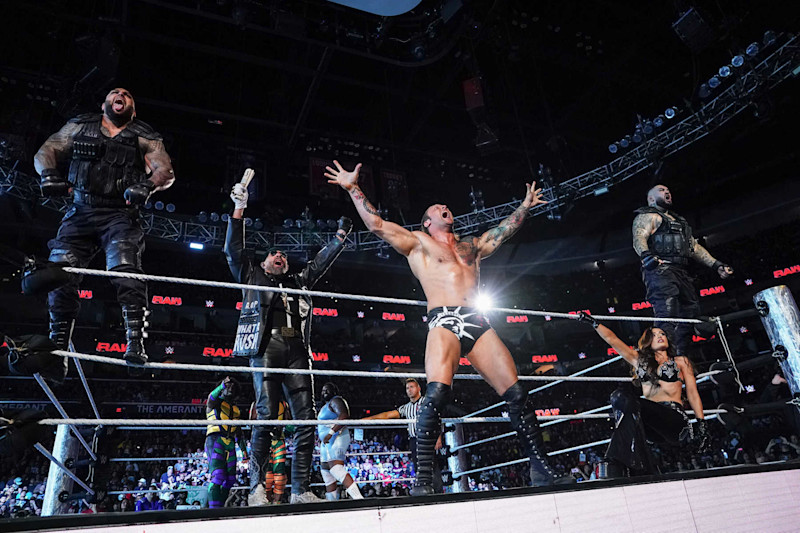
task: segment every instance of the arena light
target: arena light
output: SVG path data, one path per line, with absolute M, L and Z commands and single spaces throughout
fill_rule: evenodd
M 204 249 L 204 245 L 203 243 L 195 242 L 190 242 L 189 244 L 189 248 L 195 250 L 202 250 Z
M 485 313 L 489 311 L 494 307 L 494 303 L 492 298 L 488 294 L 484 293 L 480 293 L 476 298 L 475 303 L 476 308 L 482 313 Z
M 731 65 L 736 68 L 737 68 L 741 67 L 744 63 L 744 56 L 740 54 L 738 54 L 732 58 Z
M 731 69 L 730 66 L 726 65 L 726 66 L 721 67 L 718 72 L 719 77 L 725 78 L 729 77 L 731 73 Z
M 677 108 L 675 107 L 670 107 L 665 110 L 664 115 L 667 119 L 674 119 L 677 113 Z
M 754 42 L 753 42 L 746 48 L 746 52 L 745 53 L 750 57 L 754 57 L 759 54 L 760 49 L 758 43 Z

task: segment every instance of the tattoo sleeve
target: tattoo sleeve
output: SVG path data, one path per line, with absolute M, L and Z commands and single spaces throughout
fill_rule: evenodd
M 157 191 L 163 190 L 170 187 L 173 183 L 175 179 L 170 158 L 165 149 L 163 141 L 159 140 L 150 140 L 139 137 L 139 144 L 144 153 L 146 161 L 152 172 L 150 179 L 156 186 Z
M 653 229 L 653 220 L 652 215 L 644 214 L 638 214 L 633 221 L 632 233 L 633 237 L 633 247 L 636 253 L 640 256 L 645 252 L 649 250 L 647 240 L 657 228 Z
M 696 241 L 693 237 L 691 241 L 692 245 L 692 257 L 697 261 L 703 265 L 710 268 L 713 266 L 716 260 L 705 248 Z
M 517 232 L 524 222 L 528 215 L 529 209 L 521 205 L 508 217 L 501 222 L 498 226 L 487 231 L 483 239 L 485 243 L 495 248 L 507 240 Z
M 78 132 L 81 126 L 75 123 L 67 123 L 57 132 L 50 136 L 40 148 L 34 157 L 34 165 L 36 170 L 39 174 L 46 169 L 56 168 L 59 162 L 64 160 L 69 154 L 72 148 L 73 140 L 74 135 Z
M 370 231 L 373 231 L 381 225 L 383 221 L 379 214 L 378 210 L 370 203 L 361 189 L 356 185 L 348 191 L 360 217 Z

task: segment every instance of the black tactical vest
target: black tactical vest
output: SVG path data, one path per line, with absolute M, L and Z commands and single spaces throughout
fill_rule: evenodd
M 69 169 L 68 179 L 73 187 L 73 200 L 75 204 L 96 207 L 124 207 L 126 204 L 123 196 L 125 189 L 146 179 L 144 156 L 139 147 L 139 136 L 152 140 L 160 140 L 161 136 L 147 124 L 135 119 L 112 139 L 101 133 L 102 114 L 84 114 L 69 121 L 81 124 L 81 128 L 73 138 L 72 159 Z
M 651 253 L 666 261 L 681 265 L 687 265 L 693 252 L 692 241 L 692 230 L 686 219 L 673 212 L 668 212 L 675 220 L 668 218 L 663 210 L 648 206 L 637 209 L 634 213 L 639 214 L 654 213 L 661 217 L 662 221 L 658 228 L 648 239 L 648 247 Z

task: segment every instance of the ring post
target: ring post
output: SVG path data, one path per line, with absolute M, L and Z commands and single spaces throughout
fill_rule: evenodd
M 444 429 L 444 442 L 448 452 L 447 457 L 447 464 L 448 470 L 452 473 L 460 472 L 464 470 L 466 465 L 466 452 L 464 448 L 457 448 L 464 443 L 463 428 L 463 424 L 445 424 Z M 451 487 L 453 493 L 469 491 L 467 476 L 462 476 L 457 479 L 453 476 Z M 453 454 L 449 451 L 455 448 L 456 450 Z
M 785 378 L 795 399 L 800 398 L 800 312 L 788 286 L 780 285 L 758 292 L 754 297 L 754 302 L 773 347 L 773 355 L 780 363 Z
M 63 492 L 71 493 L 74 481 L 55 463 L 51 462 L 48 475 L 42 507 L 41 516 L 49 516 L 65 514 L 70 502 L 60 502 L 59 495 Z M 70 458 L 78 456 L 79 446 L 78 441 L 72 433 L 68 425 L 58 425 L 53 448 L 52 455 L 63 464 Z

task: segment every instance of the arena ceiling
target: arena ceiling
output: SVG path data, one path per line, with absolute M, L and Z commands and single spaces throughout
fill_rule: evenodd
M 37 146 L 70 115 L 95 109 L 110 86 L 125 86 L 135 94 L 139 116 L 164 134 L 180 181 L 162 197 L 184 214 L 225 209 L 226 192 L 244 166 L 255 166 L 263 176 L 259 210 L 280 209 L 281 216 L 297 216 L 305 204 L 322 215 L 347 210 L 347 204 L 308 198 L 308 156 L 332 157 L 406 172 L 412 205 L 403 214 L 413 223 L 427 204 L 444 200 L 458 212 L 468 209 L 470 188 L 482 189 L 487 207 L 519 196 L 540 165 L 550 168 L 555 183 L 603 164 L 612 158 L 607 146 L 632 132 L 639 118 L 655 118 L 670 106 L 698 105 L 698 87 L 767 30 L 800 31 L 800 18 L 790 2 L 659 2 L 487 0 L 426 0 L 408 14 L 383 18 L 322 0 L 283 2 L 275 0 L 163 0 L 111 1 L 22 0 L 2 3 L 0 15 L 10 28 L 0 38 L 0 134 L 9 139 L 27 167 Z M 788 133 L 799 118 L 795 79 L 775 93 L 762 95 L 752 104 L 760 115 L 747 114 L 708 141 L 666 161 L 659 178 L 670 182 L 687 211 L 740 194 L 747 182 L 785 179 L 796 165 L 795 145 Z M 573 217 L 569 228 L 545 222 L 548 236 L 595 229 L 597 215 L 623 227 L 652 179 L 645 175 L 600 198 L 583 201 L 580 208 L 591 216 Z M 691 7 L 706 22 L 687 45 L 673 29 L 673 23 Z M 485 106 L 468 113 L 463 82 L 479 77 Z M 478 125 L 489 128 L 479 138 Z

